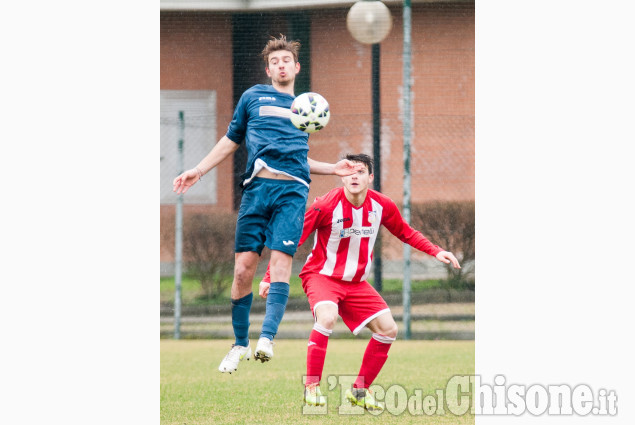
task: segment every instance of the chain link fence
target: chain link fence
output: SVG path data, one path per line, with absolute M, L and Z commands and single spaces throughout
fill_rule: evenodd
M 179 173 L 178 142 L 183 138 L 183 162 L 185 170 L 194 167 L 226 132 L 235 105 L 243 91 L 253 85 L 267 82 L 264 64 L 258 56 L 268 38 L 283 33 L 291 40 L 302 40 L 300 60 L 302 66 L 295 94 L 314 90 L 329 100 L 332 117 L 326 129 L 310 136 L 310 158 L 333 163 L 348 153 L 373 153 L 373 129 L 371 97 L 371 47 L 354 41 L 347 31 L 345 21 L 348 8 L 334 7 L 318 11 L 241 13 L 219 12 L 161 12 L 161 190 L 161 275 L 174 275 L 174 230 L 176 195 L 172 190 L 172 181 Z M 475 156 L 474 79 L 474 4 L 417 4 L 413 6 L 413 58 L 411 132 L 411 199 L 413 211 L 433 201 L 473 206 L 475 196 L 474 165 Z M 401 206 L 404 190 L 403 136 L 402 49 L 400 8 L 391 7 L 394 22 L 393 33 L 381 44 L 381 138 L 381 190 Z M 211 223 L 220 222 L 235 213 L 241 194 L 236 184 L 244 168 L 244 153 L 239 153 L 204 176 L 183 198 L 185 229 L 200 216 L 207 216 Z M 441 303 L 459 300 L 465 304 L 461 314 L 464 320 L 455 326 L 442 323 L 436 328 L 417 325 L 412 332 L 462 332 L 460 340 L 473 336 L 473 296 L 447 291 L 430 299 L 413 297 L 413 302 Z M 382 234 L 383 279 L 399 279 L 403 272 L 402 243 L 384 230 Z M 442 279 L 448 276 L 446 268 L 435 259 L 412 250 L 412 279 Z M 341 183 L 338 177 L 331 176 L 312 176 L 309 202 Z M 294 257 L 293 274 L 297 276 L 311 247 L 307 242 Z M 192 324 L 192 335 L 199 331 L 208 337 L 226 337 L 227 323 L 218 332 L 201 329 L 200 324 Z M 162 306 L 162 332 L 168 333 L 170 304 L 167 300 Z M 256 277 L 262 276 L 269 256 L 266 248 Z M 191 310 L 190 314 L 214 314 L 216 306 L 201 310 Z M 397 310 L 401 301 L 398 295 L 385 294 Z M 288 311 L 304 311 L 307 306 L 290 304 Z M 233 251 L 233 240 L 226 240 L 223 246 Z M 184 265 L 194 257 L 184 252 Z M 184 121 L 179 122 L 179 111 L 183 111 Z M 442 246 L 449 250 L 457 250 L 452 246 Z
M 216 95 L 214 91 L 177 91 L 161 91 L 161 106 L 160 129 L 161 145 L 160 149 L 161 201 L 162 205 L 176 204 L 177 195 L 172 191 L 172 181 L 182 170 L 178 170 L 178 141 L 183 138 L 183 161 L 185 169 L 191 168 L 199 162 L 212 148 L 216 142 L 217 135 L 216 120 Z M 213 169 L 205 178 L 191 188 L 184 199 L 184 203 L 197 204 L 217 204 L 217 170 Z M 183 123 L 179 119 L 179 112 L 183 112 Z

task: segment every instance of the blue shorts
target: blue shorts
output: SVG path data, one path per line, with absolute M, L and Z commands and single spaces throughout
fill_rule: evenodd
M 235 239 L 235 252 L 256 252 L 260 255 L 265 244 L 270 250 L 278 250 L 293 256 L 296 251 L 302 233 L 309 188 L 302 183 L 292 180 L 276 180 L 256 177 L 244 189 L 238 216 Z

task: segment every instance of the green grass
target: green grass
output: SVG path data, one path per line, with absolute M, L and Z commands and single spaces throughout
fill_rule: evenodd
M 302 379 L 306 369 L 306 340 L 276 340 L 274 359 L 268 363 L 242 362 L 238 371 L 230 375 L 218 373 L 217 366 L 231 345 L 230 340 L 161 340 L 160 410 L 161 424 L 298 424 L 336 423 L 359 424 L 373 423 L 392 424 L 422 423 L 431 424 L 474 424 L 474 415 L 455 416 L 445 407 L 445 415 L 424 415 L 420 406 L 414 412 L 422 414 L 414 417 L 407 408 L 400 415 L 393 415 L 388 409 L 377 417 L 369 413 L 354 409 L 341 401 L 344 389 L 334 384 L 329 391 L 329 382 L 337 383 L 338 375 L 354 377 L 357 373 L 368 340 L 362 338 L 353 340 L 333 339 L 329 344 L 321 390 L 328 396 L 327 414 L 303 414 Z M 387 390 L 400 384 L 409 398 L 419 389 L 423 395 L 434 395 L 436 390 L 445 388 L 448 380 L 455 375 L 474 374 L 474 341 L 408 341 L 398 340 L 391 349 L 388 360 L 375 382 Z M 387 407 L 395 406 L 395 399 L 386 397 Z M 319 408 L 308 408 L 313 413 Z
M 442 286 L 442 281 L 437 279 L 433 279 L 429 280 L 415 280 L 411 281 L 411 291 L 414 292 L 432 288 L 438 288 Z M 399 279 L 382 279 L 382 293 L 401 293 L 403 288 L 403 280 Z M 373 284 L 374 283 L 373 279 L 368 279 L 369 283 Z
M 182 277 L 181 290 L 181 298 L 183 304 L 225 304 L 229 302 L 230 298 L 230 288 L 226 289 L 222 295 L 214 299 L 210 300 L 201 297 L 202 292 L 200 282 L 191 276 L 186 275 Z M 175 282 L 173 277 L 162 277 L 160 280 L 161 302 L 173 302 L 174 298 Z M 383 287 L 382 294 L 402 292 L 402 280 L 396 279 L 383 279 L 382 282 Z M 431 288 L 441 287 L 442 284 L 440 280 L 428 280 L 416 281 L 411 281 L 411 290 L 415 292 Z M 302 298 L 306 297 L 302 288 L 301 279 L 297 276 L 291 276 L 290 283 L 290 298 Z M 260 276 L 252 283 L 253 293 L 257 296 L 260 282 Z M 373 283 L 372 279 L 368 282 Z
M 230 289 L 231 281 L 228 282 L 228 288 L 219 297 L 210 300 L 201 297 L 202 291 L 200 282 L 192 276 L 186 275 L 182 277 L 181 290 L 182 304 L 227 304 L 230 300 Z M 172 277 L 160 277 L 161 302 L 173 302 L 174 298 L 175 284 L 175 279 Z M 296 276 L 291 276 L 289 297 L 306 297 L 302 288 L 300 279 Z M 255 295 L 258 295 L 260 278 L 253 280 L 252 289 Z
M 201 286 L 199 281 L 190 276 L 186 275 L 182 276 L 181 289 L 181 297 L 183 304 L 194 303 L 201 292 Z M 175 293 L 175 281 L 174 277 L 160 277 L 160 298 L 161 302 L 173 302 Z

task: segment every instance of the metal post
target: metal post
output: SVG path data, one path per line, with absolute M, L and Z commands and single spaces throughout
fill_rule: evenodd
M 404 161 L 403 202 L 403 215 L 406 222 L 410 224 L 410 205 L 411 191 L 410 158 L 411 129 L 410 125 L 411 107 L 411 79 L 410 75 L 411 57 L 411 4 L 410 0 L 404 0 L 403 19 L 403 29 L 404 33 L 403 42 L 403 97 L 404 101 L 403 134 L 403 157 Z M 411 299 L 411 271 L 410 262 L 411 248 L 409 244 L 404 244 L 403 254 L 404 260 L 403 285 L 403 315 L 404 339 L 409 340 L 411 337 L 410 309 Z
M 175 289 L 174 312 L 174 338 L 178 340 L 180 336 L 181 306 L 181 292 L 182 270 L 182 244 L 183 222 L 183 194 L 177 195 L 176 212 L 175 257 Z M 184 112 L 179 110 L 179 129 L 178 152 L 178 175 L 184 172 L 183 146 L 184 142 Z
M 373 121 L 373 141 L 374 175 L 374 189 L 381 192 L 381 149 L 380 145 L 381 125 L 380 96 L 380 44 L 376 43 L 372 45 L 372 99 Z M 374 287 L 378 292 L 382 292 L 382 246 L 381 233 L 379 232 L 376 238 L 374 256 L 373 260 L 374 264 Z

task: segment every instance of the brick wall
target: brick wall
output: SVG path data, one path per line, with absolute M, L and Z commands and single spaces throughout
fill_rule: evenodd
M 474 56 L 474 4 L 415 4 L 412 8 L 412 145 L 411 150 L 412 202 L 431 200 L 474 200 L 474 114 Z M 317 160 L 334 162 L 347 152 L 364 152 L 372 155 L 371 47 L 356 42 L 346 29 L 346 8 L 312 10 L 311 61 L 312 90 L 323 94 L 331 104 L 331 121 L 326 129 L 310 137 L 310 156 Z M 232 116 L 232 38 L 231 13 L 162 12 L 161 17 L 161 89 L 217 90 L 218 136 L 223 135 Z M 402 62 L 403 36 L 401 8 L 391 8 L 394 21 L 391 35 L 381 44 L 382 191 L 400 203 L 403 193 L 403 137 L 401 108 L 403 71 Z M 228 160 L 218 166 L 218 204 L 214 206 L 186 206 L 185 214 L 190 210 L 205 211 L 230 210 L 232 204 L 231 181 L 232 161 Z M 308 202 L 340 183 L 339 177 L 314 175 Z M 162 227 L 174 222 L 174 206 L 161 206 Z M 172 261 L 173 247 L 161 246 L 161 261 Z
M 215 90 L 217 94 L 217 130 L 219 137 L 224 135 L 233 114 L 232 89 L 232 59 L 231 14 L 163 12 L 161 16 L 160 77 L 161 90 Z M 231 159 L 220 164 L 217 172 L 219 183 L 217 188 L 218 204 L 215 208 L 230 210 L 232 203 L 231 177 L 233 171 Z M 227 176 L 229 184 L 223 183 L 223 176 Z M 185 164 L 186 169 L 196 164 Z
M 413 5 L 412 24 L 412 141 L 411 151 L 412 201 L 461 199 L 474 200 L 474 5 Z M 365 152 L 372 155 L 371 47 L 356 42 L 346 29 L 344 10 L 315 13 L 312 28 L 312 89 L 326 96 L 331 106 L 332 116 L 328 128 L 310 137 L 311 155 L 316 159 L 330 161 L 347 152 Z M 390 35 L 381 45 L 382 191 L 400 202 L 403 194 L 403 134 L 401 105 L 403 89 L 403 36 L 401 8 L 392 8 L 393 28 Z M 336 177 L 315 176 L 310 195 L 311 199 L 339 183 Z M 318 41 L 328 33 L 328 42 Z

